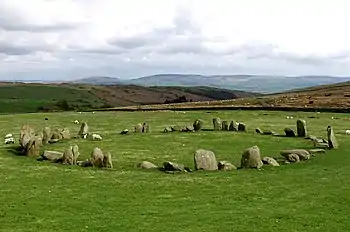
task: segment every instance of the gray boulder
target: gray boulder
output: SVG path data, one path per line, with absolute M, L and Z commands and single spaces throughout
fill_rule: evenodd
M 238 131 L 238 125 L 235 121 L 231 121 L 229 127 L 229 131 Z
M 163 131 L 165 133 L 172 132 L 172 131 L 171 127 L 165 127 Z
M 63 154 L 62 160 L 62 164 L 69 165 L 73 165 L 74 163 L 73 147 L 72 146 L 68 146 L 70 147 L 66 148 Z
M 173 126 L 172 125 L 171 130 L 174 132 L 183 130 L 182 129 L 182 127 L 177 125 Z
M 88 122 L 83 122 L 78 133 L 78 135 L 82 138 L 86 138 L 87 134 L 88 136 L 89 131 L 89 127 L 87 123 Z
M 227 161 L 220 161 L 218 164 L 218 168 L 219 170 L 228 171 L 235 170 L 238 168 L 231 163 Z
M 256 145 L 245 150 L 244 151 L 242 155 L 241 162 L 241 167 L 244 168 L 261 168 L 263 165 L 263 163 L 261 159 L 260 150 Z
M 77 164 L 77 160 L 80 155 L 79 149 L 78 145 L 74 145 L 72 146 L 73 160 L 73 164 L 75 165 Z
M 146 161 L 143 161 L 136 166 L 142 169 L 156 169 L 159 167 L 154 164 L 150 162 Z
M 22 126 L 20 130 L 20 136 L 19 141 L 20 145 L 24 150 L 26 149 L 28 144 L 32 138 L 33 137 L 35 136 L 35 133 L 32 127 L 27 124 L 26 124 Z
M 311 159 L 310 158 L 310 154 L 307 150 L 301 149 L 291 149 L 289 150 L 283 150 L 281 151 L 281 155 L 286 158 L 286 156 L 291 155 L 289 154 L 294 154 L 298 156 L 300 161 L 305 160 Z
M 326 153 L 326 150 L 324 149 L 310 149 L 307 151 L 311 154 L 322 153 Z
M 193 127 L 195 131 L 200 131 L 203 127 L 203 121 L 199 119 L 196 119 L 193 124 Z
M 102 168 L 104 163 L 104 155 L 101 149 L 97 147 L 95 147 L 91 154 L 91 156 L 90 161 L 93 167 Z
M 63 139 L 70 139 L 71 137 L 70 132 L 68 128 L 64 128 L 64 130 L 63 128 L 61 132 L 60 132 L 62 140 Z
M 48 151 L 46 149 L 38 160 L 42 161 L 43 160 L 47 160 L 53 162 L 57 162 L 62 159 L 63 155 L 63 153 L 62 152 L 54 151 Z
M 243 132 L 247 131 L 246 130 L 246 125 L 243 123 L 238 123 L 238 131 Z
M 182 132 L 194 132 L 195 131 L 193 126 L 189 125 L 190 126 L 186 126 L 181 129 Z
M 148 123 L 144 123 L 143 125 L 142 132 L 145 133 L 151 133 L 151 128 L 149 124 Z
M 31 157 L 38 157 L 40 154 L 40 150 L 43 144 L 42 143 L 42 137 L 38 135 L 34 136 L 33 136 L 28 143 L 25 150 L 25 155 Z
M 306 121 L 304 120 L 298 119 L 297 122 L 297 136 L 300 137 L 306 137 L 307 135 Z
M 227 121 L 222 121 L 222 130 L 225 131 L 229 131 L 229 125 Z
M 163 170 L 167 172 L 168 171 L 173 172 L 171 171 L 182 172 L 190 172 L 191 170 L 183 165 L 184 164 L 180 164 L 169 161 L 163 163 Z
M 213 118 L 213 123 L 214 131 L 220 131 L 222 130 L 222 126 L 220 118 Z
M 129 133 L 129 130 L 127 129 L 124 130 L 119 133 L 122 135 L 124 135 Z
M 208 150 L 200 149 L 195 152 L 194 157 L 195 170 L 218 170 L 218 164 L 214 152 Z
M 55 139 L 60 140 L 62 139 L 62 136 L 58 129 L 56 129 L 52 131 L 52 134 L 51 139 Z
M 290 128 L 285 128 L 284 130 L 286 137 L 295 137 L 296 135 L 294 130 Z
M 264 157 L 262 160 L 263 163 L 268 165 L 275 166 L 280 166 L 278 162 L 273 158 L 269 157 Z
M 260 134 L 264 134 L 264 133 L 260 128 L 256 128 L 255 131 L 256 133 Z
M 300 162 L 300 159 L 298 155 L 296 154 L 284 154 L 283 156 L 286 160 L 287 162 L 284 163 L 295 163 Z
M 331 126 L 328 126 L 327 129 L 328 144 L 329 148 L 334 149 L 338 148 L 339 147 L 336 137 L 335 139 L 335 135 Z
M 52 138 L 52 134 L 51 129 L 50 127 L 44 127 L 43 132 L 43 139 L 42 143 L 44 144 L 48 144 L 51 138 Z
M 138 124 L 134 127 L 134 132 L 137 133 L 141 133 L 143 129 L 142 123 L 141 125 L 140 123 Z

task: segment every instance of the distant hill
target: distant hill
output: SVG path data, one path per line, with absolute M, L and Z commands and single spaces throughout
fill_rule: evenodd
M 132 85 L 97 85 L 69 83 L 55 84 L 23 83 L 0 83 L 0 113 L 21 113 L 43 111 L 80 110 L 82 111 L 87 110 L 124 106 L 137 106 L 149 104 L 158 104 L 178 102 L 194 102 L 220 100 L 260 96 L 260 94 L 238 91 L 206 87 L 148 87 Z
M 115 78 L 103 76 L 98 76 L 94 77 L 90 77 L 79 79 L 75 81 L 71 82 L 73 83 L 82 84 L 101 85 L 112 85 L 121 84 L 122 82 L 119 78 Z
M 172 109 L 170 110 L 179 109 L 187 110 L 200 109 L 254 109 L 277 110 L 292 110 L 315 111 L 323 110 L 341 112 L 350 112 L 350 81 L 326 85 L 321 85 L 312 87 L 302 88 L 274 94 L 270 94 L 254 97 L 205 102 L 206 101 L 198 102 L 190 102 L 177 104 L 163 105 L 153 105 L 143 106 L 139 108 L 129 107 L 110 109 L 111 110 L 149 110 Z
M 279 76 L 249 75 L 214 75 L 210 76 L 186 74 L 159 74 L 157 75 L 147 76 L 139 78 L 126 80 L 110 77 L 99 77 L 85 78 L 80 80 L 76 80 L 75 83 L 85 83 L 97 85 L 112 85 L 117 84 L 147 86 L 183 86 L 187 87 L 200 86 L 204 86 L 251 92 L 269 93 L 280 92 L 300 88 L 320 85 L 325 84 L 330 84 L 350 80 L 350 77 L 317 76 L 297 76 L 293 77 Z

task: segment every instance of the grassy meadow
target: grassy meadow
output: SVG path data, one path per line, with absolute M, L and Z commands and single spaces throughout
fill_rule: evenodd
M 39 231 L 190 231 L 277 231 L 281 232 L 312 231 L 347 231 L 350 226 L 348 216 L 350 212 L 350 157 L 349 150 L 350 136 L 345 135 L 345 129 L 350 129 L 350 119 L 348 114 L 321 113 L 250 111 L 196 111 L 179 112 L 164 111 L 156 112 L 84 112 L 4 115 L 0 115 L 0 136 L 13 132 L 16 140 L 15 146 L 0 144 L 0 232 Z M 282 149 L 305 148 L 313 148 L 313 144 L 308 140 L 300 138 L 288 138 L 254 134 L 255 127 L 273 130 L 282 134 L 285 127 L 296 128 L 296 118 L 306 119 L 309 133 L 316 136 L 326 138 L 326 127 L 331 124 L 335 132 L 340 146 L 338 150 L 330 150 L 325 154 L 318 154 L 310 160 L 299 163 L 272 167 L 265 166 L 260 170 L 215 171 L 211 172 L 200 171 L 189 173 L 167 174 L 154 170 L 139 170 L 134 165 L 144 160 L 160 165 L 165 161 L 174 161 L 193 168 L 193 155 L 196 149 L 208 149 L 214 151 L 218 160 L 227 160 L 239 167 L 242 150 L 255 145 L 259 146 L 262 156 L 279 157 L 279 153 Z M 110 150 L 113 157 L 114 170 L 104 170 L 40 162 L 32 158 L 15 155 L 11 150 L 18 145 L 19 130 L 23 123 L 29 123 L 39 132 L 46 124 L 54 128 L 68 127 L 74 136 L 78 131 L 80 126 L 73 123 L 76 119 L 80 121 L 86 120 L 90 127 L 90 132 L 102 134 L 103 141 L 95 141 L 75 139 L 46 146 L 42 149 L 62 151 L 69 145 L 78 144 L 81 153 L 80 160 L 88 158 L 94 147 L 99 147 L 104 151 Z M 212 129 L 212 117 L 219 117 L 223 120 L 233 120 L 246 123 L 248 133 L 203 131 L 194 133 L 162 133 L 164 127 L 174 125 L 191 125 L 196 118 L 204 120 L 204 129 Z M 120 135 L 119 132 L 125 129 L 132 130 L 133 126 L 146 121 L 151 125 L 152 133 L 144 134 Z M 291 115 L 295 119 L 286 119 Z

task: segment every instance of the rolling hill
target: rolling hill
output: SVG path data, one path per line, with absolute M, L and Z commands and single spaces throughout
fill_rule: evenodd
M 150 105 L 137 108 L 133 107 L 122 107 L 111 109 L 109 110 L 143 110 L 166 109 L 177 110 L 210 109 L 250 109 L 283 110 L 292 110 L 313 111 L 320 110 L 327 111 L 350 112 L 350 82 L 343 82 L 329 85 L 323 85 L 305 88 L 297 89 L 289 91 L 253 97 L 215 101 L 190 102 L 177 104 L 161 105 Z
M 260 94 L 231 90 L 220 89 L 208 87 L 149 87 L 130 85 L 112 85 L 108 86 L 100 85 L 78 84 L 67 83 L 59 84 L 20 83 L 19 83 L 0 83 L 0 113 L 21 113 L 43 111 L 70 110 L 86 110 L 124 106 L 137 106 L 149 104 L 162 104 L 166 102 L 197 101 L 196 102 L 239 98 L 260 96 Z

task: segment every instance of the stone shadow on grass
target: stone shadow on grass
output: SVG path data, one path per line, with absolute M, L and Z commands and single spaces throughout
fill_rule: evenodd
M 18 146 L 8 146 L 10 147 L 6 147 L 5 150 L 10 153 L 17 156 L 25 156 L 24 149 L 23 151 L 22 147 Z

